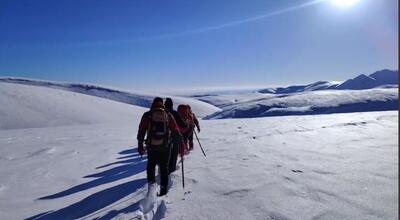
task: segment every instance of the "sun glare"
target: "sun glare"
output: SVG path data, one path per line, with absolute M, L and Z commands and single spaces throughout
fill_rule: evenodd
M 358 2 L 360 1 L 358 0 L 331 0 L 332 3 L 337 6 L 344 7 L 349 7 L 354 5 Z

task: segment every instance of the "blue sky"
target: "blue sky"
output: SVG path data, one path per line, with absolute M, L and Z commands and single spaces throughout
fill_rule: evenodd
M 161 89 L 274 85 L 310 83 L 320 80 L 344 80 L 362 73 L 368 74 L 384 68 L 398 69 L 398 0 L 361 0 L 351 7 L 340 7 L 327 0 L 294 9 L 311 1 L 297 0 L 266 0 L 238 1 L 206 0 L 198 1 L 176 0 L 163 1 L 143 0 L 70 0 L 66 1 L 42 0 L 29 1 L 9 0 L 0 0 L 0 75 L 25 77 L 61 81 L 84 82 L 107 85 L 129 89 Z

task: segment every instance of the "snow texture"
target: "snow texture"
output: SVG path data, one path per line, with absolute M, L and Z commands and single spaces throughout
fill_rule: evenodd
M 397 129 L 398 113 L 393 111 L 310 116 L 292 116 L 255 119 L 238 119 L 201 121 L 203 130 L 199 135 L 208 157 L 203 157 L 197 143 L 194 150 L 185 160 L 185 190 L 182 189 L 180 169 L 171 175 L 171 187 L 167 197 L 157 199 L 155 208 L 146 213 L 141 211 L 140 205 L 147 192 L 145 176 L 146 158 L 137 156 L 135 142 L 135 124 L 139 118 L 124 123 L 69 126 L 45 128 L 4 130 L 0 132 L 1 155 L 0 162 L 1 189 L 0 212 L 2 219 L 144 219 L 185 219 L 398 219 L 398 160 Z

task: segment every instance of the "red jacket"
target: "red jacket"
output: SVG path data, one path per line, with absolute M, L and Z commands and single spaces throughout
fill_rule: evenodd
M 143 145 L 144 140 L 148 127 L 149 129 L 150 122 L 151 110 L 146 112 L 145 112 L 142 117 L 140 122 L 138 131 L 137 138 L 139 146 Z M 175 132 L 180 133 L 179 128 L 173 116 L 169 113 L 168 112 L 169 120 L 169 127 L 171 131 L 171 132 Z M 154 108 L 163 108 L 163 106 L 162 104 L 158 104 L 160 105 L 152 106 L 152 110 Z

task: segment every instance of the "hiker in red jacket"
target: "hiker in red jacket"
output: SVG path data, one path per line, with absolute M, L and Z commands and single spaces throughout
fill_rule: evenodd
M 189 146 L 187 150 L 192 150 L 193 148 L 193 134 L 195 126 L 197 127 L 197 131 L 200 132 L 200 128 L 198 120 L 195 115 L 191 112 L 191 109 L 189 105 L 179 105 L 178 107 L 178 111 L 183 119 L 185 120 L 188 126 L 189 127 L 182 132 L 183 140 L 185 146 Z
M 155 168 L 157 164 L 159 167 L 161 179 L 159 197 L 168 193 L 168 165 L 170 153 L 170 149 L 171 135 L 174 133 L 180 133 L 178 127 L 174 118 L 164 107 L 162 98 L 156 97 L 153 101 L 150 111 L 144 113 L 140 122 L 137 136 L 138 144 L 138 151 L 141 156 L 147 151 L 148 156 L 147 167 L 147 181 L 149 186 L 155 183 Z
M 177 158 L 179 153 L 180 146 L 182 142 L 182 135 L 177 133 L 175 133 L 172 137 L 171 150 L 169 162 L 169 173 L 173 173 L 176 169 Z M 181 132 L 181 133 L 185 131 L 186 128 L 187 130 L 187 125 L 178 112 L 173 109 L 173 102 L 171 98 L 166 98 L 165 102 L 164 103 L 166 109 L 174 118 Z

